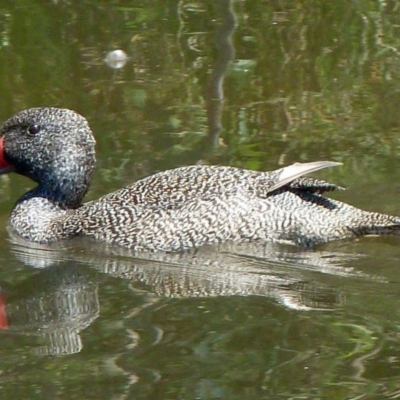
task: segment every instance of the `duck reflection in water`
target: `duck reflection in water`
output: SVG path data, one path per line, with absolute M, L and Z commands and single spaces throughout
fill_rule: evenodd
M 224 296 L 256 296 L 265 297 L 289 309 L 302 311 L 313 310 L 335 310 L 343 306 L 345 299 L 343 294 L 337 286 L 328 284 L 326 280 L 353 276 L 369 278 L 347 266 L 355 254 L 324 251 L 301 251 L 292 247 L 269 244 L 227 244 L 215 251 L 206 247 L 193 253 L 144 253 L 140 256 L 131 254 L 127 249 L 103 246 L 99 247 L 97 242 L 83 240 L 72 247 L 70 241 L 49 245 L 32 244 L 14 235 L 10 246 L 16 257 L 25 264 L 42 270 L 26 281 L 20 284 L 5 297 L 4 314 L 0 320 L 0 325 L 12 333 L 41 336 L 47 340 L 47 345 L 35 350 L 36 354 L 70 354 L 79 352 L 83 347 L 78 333 L 89 326 L 100 314 L 98 295 L 98 282 L 110 279 L 125 280 L 129 282 L 132 304 L 128 318 L 137 318 L 145 308 L 149 311 L 153 305 L 158 308 L 160 302 L 168 298 L 200 298 Z M 140 306 L 133 300 L 136 295 L 141 297 Z
M 290 308 L 299 310 L 324 309 L 335 309 L 342 303 L 341 295 L 319 280 L 317 275 L 344 276 L 363 275 L 349 267 L 344 268 L 356 255 L 325 251 L 305 251 L 275 244 L 227 243 L 217 248 L 205 247 L 194 252 L 172 253 L 135 253 L 127 249 L 101 244 L 84 238 L 73 243 L 66 241 L 55 244 L 32 244 L 16 235 L 11 237 L 12 251 L 21 262 L 35 268 L 45 268 L 59 262 L 71 262 L 87 265 L 108 276 L 126 279 L 150 293 L 154 293 L 162 297 L 177 298 L 231 296 L 255 296 L 269 297 Z

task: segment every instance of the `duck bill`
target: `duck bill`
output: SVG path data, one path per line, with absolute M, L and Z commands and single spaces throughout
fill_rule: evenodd
M 14 171 L 14 166 L 4 159 L 4 137 L 1 137 L 0 140 L 0 175 L 1 175 Z

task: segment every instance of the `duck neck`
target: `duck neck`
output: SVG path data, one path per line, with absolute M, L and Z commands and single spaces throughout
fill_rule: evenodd
M 43 183 L 28 192 L 18 200 L 11 214 L 10 221 L 11 228 L 19 235 L 30 241 L 45 243 L 62 239 L 69 238 L 75 235 L 76 226 L 72 223 L 66 223 L 69 217 L 74 214 L 70 212 L 77 208 L 82 204 L 83 198 L 89 187 L 89 182 L 92 174 L 85 174 L 85 177 L 79 180 L 73 179 L 53 180 L 47 176 Z
M 50 185 L 48 181 L 44 184 L 40 184 L 35 188 L 29 191 L 18 200 L 18 203 L 20 203 L 33 198 L 42 198 L 47 200 L 55 206 L 65 210 L 68 209 L 76 209 L 81 205 L 84 197 L 88 190 L 89 186 L 89 182 L 78 182 L 65 179 L 63 181 Z

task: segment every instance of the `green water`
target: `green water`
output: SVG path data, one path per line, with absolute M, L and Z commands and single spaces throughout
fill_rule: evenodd
M 298 161 L 326 159 L 343 162 L 344 166 L 317 174 L 350 190 L 332 196 L 366 209 L 398 214 L 400 170 L 399 108 L 400 92 L 400 7 L 395 1 L 236 1 L 49 1 L 0 1 L 0 120 L 22 109 L 35 106 L 56 106 L 72 108 L 87 117 L 97 139 L 98 169 L 88 198 L 92 199 L 152 173 L 169 168 L 202 162 L 269 170 Z M 225 246 L 182 255 L 139 254 L 82 241 L 35 247 L 8 236 L 6 222 L 13 203 L 32 183 L 24 178 L 12 175 L 0 177 L 0 287 L 4 290 L 0 300 L 0 384 L 2 399 L 392 399 L 400 397 L 400 281 L 399 276 L 400 242 L 399 238 L 365 238 L 355 242 L 339 242 L 307 251 L 284 246 L 261 245 Z M 112 70 L 104 61 L 108 51 L 123 49 L 129 57 L 124 67 Z

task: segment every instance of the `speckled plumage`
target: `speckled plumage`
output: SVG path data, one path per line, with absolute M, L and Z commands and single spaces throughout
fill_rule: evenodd
M 337 186 L 323 181 L 300 176 L 309 172 L 338 164 L 327 162 L 297 164 L 270 172 L 258 172 L 229 167 L 207 166 L 191 166 L 158 173 L 94 201 L 82 204 L 93 174 L 95 162 L 94 140 L 86 120 L 71 110 L 48 108 L 37 108 L 23 111 L 6 121 L 0 129 L 5 167 L 2 173 L 11 169 L 36 181 L 39 185 L 17 201 L 10 218 L 10 225 L 17 234 L 31 241 L 44 243 L 81 235 L 137 250 L 174 251 L 227 241 L 285 241 L 305 246 L 369 234 L 398 234 L 400 230 L 400 218 L 377 213 L 366 212 L 341 202 L 324 197 L 323 192 L 335 190 Z

